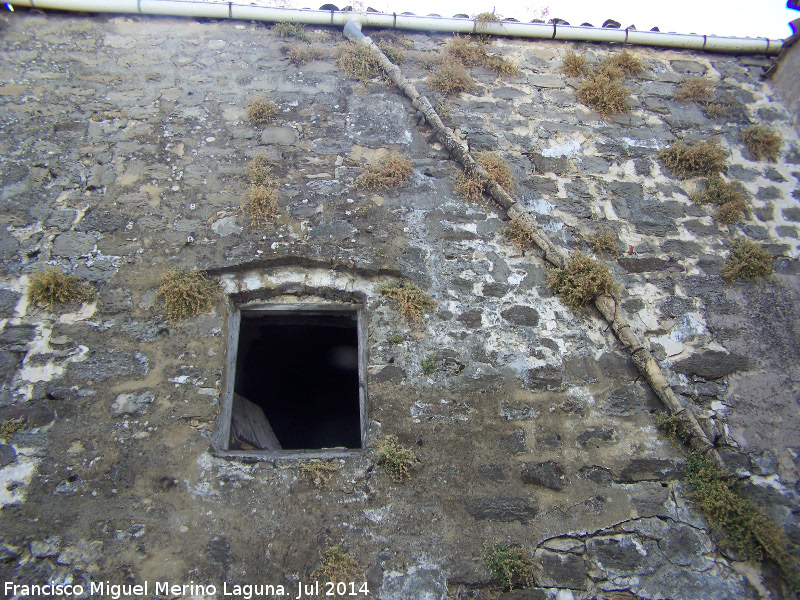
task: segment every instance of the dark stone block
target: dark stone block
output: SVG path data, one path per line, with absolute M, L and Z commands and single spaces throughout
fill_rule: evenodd
M 503 297 L 511 289 L 511 285 L 500 283 L 485 283 L 483 287 L 483 292 L 484 296 L 495 297 Z
M 599 426 L 587 429 L 577 436 L 577 441 L 581 446 L 585 446 L 590 443 L 594 443 L 596 441 L 608 442 L 613 440 L 614 434 L 614 429 L 606 426 Z
M 639 311 L 645 308 L 645 302 L 638 298 L 634 298 L 625 301 L 621 303 L 622 308 L 626 311 L 630 313 L 634 313 Z
M 525 452 L 526 449 L 525 444 L 525 431 L 520 429 L 521 430 L 515 430 L 512 434 L 503 436 L 500 439 L 498 446 L 501 450 L 514 454 Z
M 652 573 L 658 565 L 658 549 L 655 542 L 642 542 L 632 535 L 617 535 L 613 536 L 590 538 L 587 542 L 587 556 L 603 566 L 604 571 L 620 575 L 641 575 Z
M 4 467 L 16 461 L 17 454 L 14 448 L 10 445 L 4 444 L 0 444 L 0 468 Z
M 501 312 L 501 316 L 506 320 L 515 325 L 531 327 L 537 326 L 539 322 L 539 313 L 534 308 L 526 306 L 515 306 Z
M 115 377 L 122 377 L 130 375 L 145 375 L 148 370 L 148 358 L 140 352 L 135 353 L 129 353 L 118 350 L 95 351 L 85 361 L 71 363 L 67 372 L 77 379 L 99 381 Z
M 502 483 L 507 481 L 507 478 L 505 474 L 503 465 L 484 465 L 478 466 L 477 470 L 480 477 L 485 480 L 497 483 Z
M 613 483 L 613 474 L 611 470 L 607 468 L 595 465 L 590 466 L 583 466 L 578 471 L 578 477 L 586 479 L 600 485 L 607 485 Z
M 621 471 L 617 483 L 633 483 L 643 481 L 657 481 L 674 480 L 683 476 L 683 465 L 667 459 L 641 458 L 643 459 L 634 459 Z
M 21 297 L 21 293 L 6 289 L 0 289 L 0 316 L 11 316 L 14 312 L 14 310 Z
M 649 411 L 659 407 L 660 402 L 651 391 L 649 387 L 644 388 L 632 383 L 623 386 L 612 391 L 601 403 L 604 411 L 609 414 L 622 415 L 629 415 L 637 411 Z
M 497 596 L 496 600 L 548 600 L 550 597 L 547 590 L 539 588 L 526 588 L 524 589 L 518 589 L 505 592 Z
M 693 257 L 700 253 L 701 247 L 698 243 L 690 241 L 678 240 L 666 240 L 661 245 L 661 250 L 666 253 L 671 257 L 676 259 L 689 257 Z
M 782 210 L 783 217 L 789 221 L 796 222 L 800 222 L 800 208 L 794 207 L 789 207 L 791 208 L 786 208 Z
M 694 301 L 690 298 L 686 298 L 675 296 L 670 296 L 657 306 L 664 316 L 675 318 L 693 310 L 694 306 Z
M 755 169 L 744 167 L 740 165 L 731 165 L 729 169 L 728 174 L 732 179 L 747 182 L 754 182 L 759 175 L 759 172 Z
M 126 218 L 118 213 L 112 213 L 107 211 L 93 210 L 89 210 L 75 227 L 76 231 L 89 231 L 110 232 L 120 230 L 124 228 L 126 224 Z
M 7 325 L 0 333 L 0 344 L 17 345 L 24 345 L 34 338 L 36 331 L 36 325 L 25 324 L 23 325 Z
M 527 389 L 534 391 L 539 391 L 558 390 L 563 389 L 563 375 L 560 369 L 554 365 L 546 365 L 529 369 L 523 380 L 523 386 Z
M 538 584 L 550 588 L 563 588 L 575 590 L 587 590 L 587 561 L 582 557 L 567 553 L 558 553 L 540 549 L 535 552 L 534 560 L 535 578 Z
M 12 257 L 19 250 L 19 243 L 16 238 L 11 235 L 5 228 L 0 227 L 0 261 L 6 261 Z
M 481 319 L 482 311 L 479 309 L 474 309 L 461 314 L 457 319 L 457 321 L 463 323 L 467 327 L 471 329 L 476 329 L 481 327 L 482 323 L 482 317 Z
M 371 377 L 371 380 L 377 383 L 401 381 L 405 376 L 405 372 L 399 367 L 392 365 L 387 365 L 377 373 Z
M 686 359 L 674 363 L 672 368 L 675 372 L 690 375 L 694 375 L 711 380 L 718 379 L 734 372 L 750 368 L 750 362 L 746 357 L 735 354 L 730 354 L 720 351 L 708 351 L 695 354 Z
M 673 60 L 669 62 L 676 73 L 683 73 L 699 75 L 704 74 L 707 70 L 706 66 L 696 61 L 682 60 Z
M 524 465 L 521 475 L 523 483 L 531 485 L 539 485 L 558 491 L 562 490 L 565 484 L 565 478 L 563 469 L 559 464 L 553 461 L 549 461 L 541 463 L 528 463 Z
M 466 504 L 466 510 L 475 520 L 485 520 L 503 522 L 520 521 L 523 525 L 535 518 L 539 511 L 538 507 L 532 504 L 527 498 L 515 497 L 486 497 L 469 500 Z
M 10 382 L 13 378 L 16 372 L 20 368 L 21 360 L 19 353 L 4 350 L 0 350 L 0 384 L 5 384 Z
M 527 155 L 536 173 L 552 173 L 558 175 L 565 174 L 569 168 L 569 160 L 565 157 L 548 157 L 538 153 L 532 152 Z
M 753 212 L 758 219 L 763 222 L 770 221 L 774 219 L 774 206 L 769 202 L 766 206 L 754 209 Z
M 787 181 L 785 177 L 778 171 L 773 167 L 767 167 L 764 171 L 764 177 L 772 181 L 779 182 L 783 182 Z
M 766 187 L 760 187 L 757 192 L 755 198 L 761 200 L 773 200 L 782 198 L 782 193 L 780 189 L 774 186 L 770 186 Z

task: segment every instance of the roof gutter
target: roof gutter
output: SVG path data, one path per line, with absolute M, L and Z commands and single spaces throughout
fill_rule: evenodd
M 764 38 L 742 38 L 653 32 L 628 29 L 600 28 L 538 23 L 523 23 L 514 21 L 486 22 L 463 18 L 449 18 L 392 13 L 354 12 L 275 8 L 226 2 L 179 0 L 5 0 L 8 4 L 21 7 L 89 12 L 196 17 L 298 23 L 311 25 L 343 27 L 348 21 L 356 19 L 365 27 L 386 28 L 471 34 L 482 34 L 537 39 L 551 39 L 569 41 L 586 41 L 629 44 L 744 54 L 778 54 L 783 47 L 784 41 Z

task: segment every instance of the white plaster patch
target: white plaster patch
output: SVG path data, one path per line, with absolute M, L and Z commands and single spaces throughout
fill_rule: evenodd
M 376 509 L 366 509 L 363 511 L 365 515 L 368 520 L 374 523 L 379 523 L 385 519 L 386 517 L 391 515 L 391 505 L 387 505 L 387 506 Z
M 580 142 L 576 140 L 571 140 L 565 144 L 556 146 L 542 150 L 541 154 L 546 157 L 571 157 L 580 150 Z
M 22 504 L 24 502 L 26 486 L 29 485 L 36 471 L 36 467 L 40 460 L 24 455 L 28 449 L 22 448 L 15 448 L 17 455 L 15 462 L 0 469 L 0 506 L 4 507 Z

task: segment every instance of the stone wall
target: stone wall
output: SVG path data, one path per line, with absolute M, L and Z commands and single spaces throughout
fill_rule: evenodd
M 685 450 L 656 433 L 652 415 L 661 408 L 604 322 L 592 310 L 574 315 L 546 288 L 547 269 L 535 249 L 522 253 L 503 238 L 508 218 L 491 204 L 466 202 L 452 192 L 456 168 L 407 100 L 381 80 L 358 84 L 328 58 L 297 66 L 286 57 L 285 42 L 261 23 L 18 12 L 2 21 L 0 84 L 0 199 L 2 420 L 25 422 L 2 446 L 2 571 L 4 581 L 93 581 L 287 585 L 308 580 L 327 544 L 344 544 L 375 598 L 490 598 L 500 593 L 482 559 L 487 544 L 520 543 L 534 560 L 535 586 L 502 598 L 756 598 L 780 587 L 769 568 L 763 574 L 725 549 L 685 493 Z M 647 69 L 642 77 L 625 82 L 632 90 L 631 112 L 606 120 L 576 100 L 577 81 L 560 72 L 562 58 L 572 49 L 598 61 L 619 47 L 500 39 L 489 48 L 517 62 L 522 75 L 504 80 L 482 66 L 471 69 L 479 89 L 449 102 L 452 124 L 475 151 L 497 150 L 514 169 L 518 196 L 559 245 L 588 252 L 587 236 L 601 224 L 616 233 L 623 257 L 605 260 L 622 286 L 621 305 L 746 487 L 798 546 L 799 361 L 800 148 L 790 115 L 752 68 L 732 56 L 632 47 Z M 161 272 L 173 267 L 204 268 L 223 281 L 227 294 L 269 293 L 276 303 L 318 298 L 320 288 L 361 289 L 367 297 L 370 437 L 395 434 L 419 457 L 408 483 L 395 483 L 384 475 L 372 451 L 336 461 L 338 473 L 320 490 L 303 477 L 298 460 L 241 461 L 216 459 L 209 451 L 225 371 L 226 304 L 176 325 L 167 322 L 157 290 Z M 719 225 L 710 210 L 688 200 L 697 182 L 674 179 L 654 157 L 670 141 L 718 138 L 729 154 L 729 173 L 752 194 L 752 215 L 740 225 Z M 240 209 L 247 161 L 260 153 L 276 163 L 280 210 L 274 224 L 255 229 Z M 98 291 L 93 302 L 48 308 L 26 300 L 30 275 L 50 264 L 88 279 Z M 726 283 L 719 272 L 735 235 L 759 240 L 773 253 L 776 273 L 768 282 Z M 417 283 L 438 303 L 420 328 L 410 328 L 378 288 L 403 277 Z M 375 193 L 355 184 L 363 164 L 399 150 L 413 162 L 414 174 L 405 186 Z M 751 122 L 766 123 L 784 139 L 778 163 L 759 162 L 744 148 L 738 133 Z M 701 106 L 674 101 L 675 88 L 688 76 L 705 76 L 715 83 L 724 115 L 710 118 Z M 246 120 L 246 102 L 263 93 L 280 106 L 278 121 L 261 129 Z M 449 36 L 405 34 L 417 53 L 440 53 Z M 402 69 L 431 98 L 420 64 L 410 60 Z M 331 49 L 340 32 L 316 32 Z

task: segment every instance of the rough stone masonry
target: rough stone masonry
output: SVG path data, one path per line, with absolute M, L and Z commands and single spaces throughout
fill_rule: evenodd
M 572 313 L 545 287 L 546 266 L 535 251 L 522 254 L 502 237 L 508 220 L 499 208 L 462 200 L 452 191 L 456 168 L 406 99 L 379 78 L 363 85 L 339 70 L 331 56 L 296 66 L 283 51 L 288 42 L 258 23 L 17 11 L 0 20 L 0 259 L 0 421 L 24 424 L 0 445 L 0 570 L 3 580 L 21 584 L 167 581 L 178 584 L 273 584 L 294 590 L 316 570 L 328 545 L 343 544 L 373 598 L 676 599 L 780 598 L 778 577 L 725 549 L 687 495 L 685 449 L 657 434 L 652 413 L 663 409 L 596 312 Z M 575 49 L 595 60 L 620 49 L 606 45 L 498 39 L 488 49 L 517 62 L 521 76 L 502 79 L 483 67 L 471 68 L 479 88 L 449 102 L 453 126 L 474 151 L 497 150 L 515 170 L 520 198 L 555 242 L 567 249 L 588 251 L 586 235 L 602 224 L 614 231 L 626 255 L 608 262 L 621 285 L 620 304 L 744 486 L 798 548 L 798 470 L 800 466 L 800 145 L 790 117 L 755 68 L 735 56 L 636 47 L 629 50 L 647 67 L 641 79 L 631 81 L 631 112 L 606 120 L 576 100 L 576 82 L 559 71 L 564 54 Z M 322 489 L 303 478 L 298 460 L 237 461 L 217 458 L 208 451 L 220 405 L 227 341 L 226 303 L 176 326 L 167 321 L 157 291 L 160 273 L 174 267 L 203 268 L 218 277 L 229 293 L 270 291 L 273 303 L 318 300 L 322 289 L 366 291 L 369 436 L 395 435 L 417 455 L 410 482 L 396 483 L 383 474 L 372 450 L 335 461 L 339 469 Z M 694 183 L 674 179 L 654 157 L 670 141 L 715 138 L 730 152 L 728 173 L 753 195 L 751 216 L 739 225 L 721 226 L 708 208 L 689 201 Z M 261 153 L 277 165 L 280 213 L 270 226 L 255 229 L 240 209 L 247 161 Z M 30 274 L 52 264 L 91 281 L 98 293 L 92 302 L 49 308 L 27 301 Z M 767 282 L 727 283 L 719 271 L 736 235 L 758 240 L 773 254 L 776 273 Z M 523 590 L 503 591 L 482 560 L 486 547 L 496 542 L 521 545 L 532 558 L 535 584 Z M 421 328 L 411 329 L 377 287 L 399 278 L 415 282 L 438 303 Z M 363 166 L 396 150 L 412 160 L 415 172 L 407 185 L 377 194 L 354 183 Z M 718 118 L 674 99 L 677 86 L 689 76 L 708 77 L 728 111 Z M 738 136 L 751 122 L 768 125 L 784 137 L 778 163 L 757 161 Z M 261 94 L 279 105 L 279 119 L 262 129 L 246 120 L 247 101 Z M 417 53 L 440 53 L 449 36 L 406 34 Z M 411 61 L 401 69 L 430 98 L 423 68 Z M 341 33 L 318 31 L 331 52 Z

